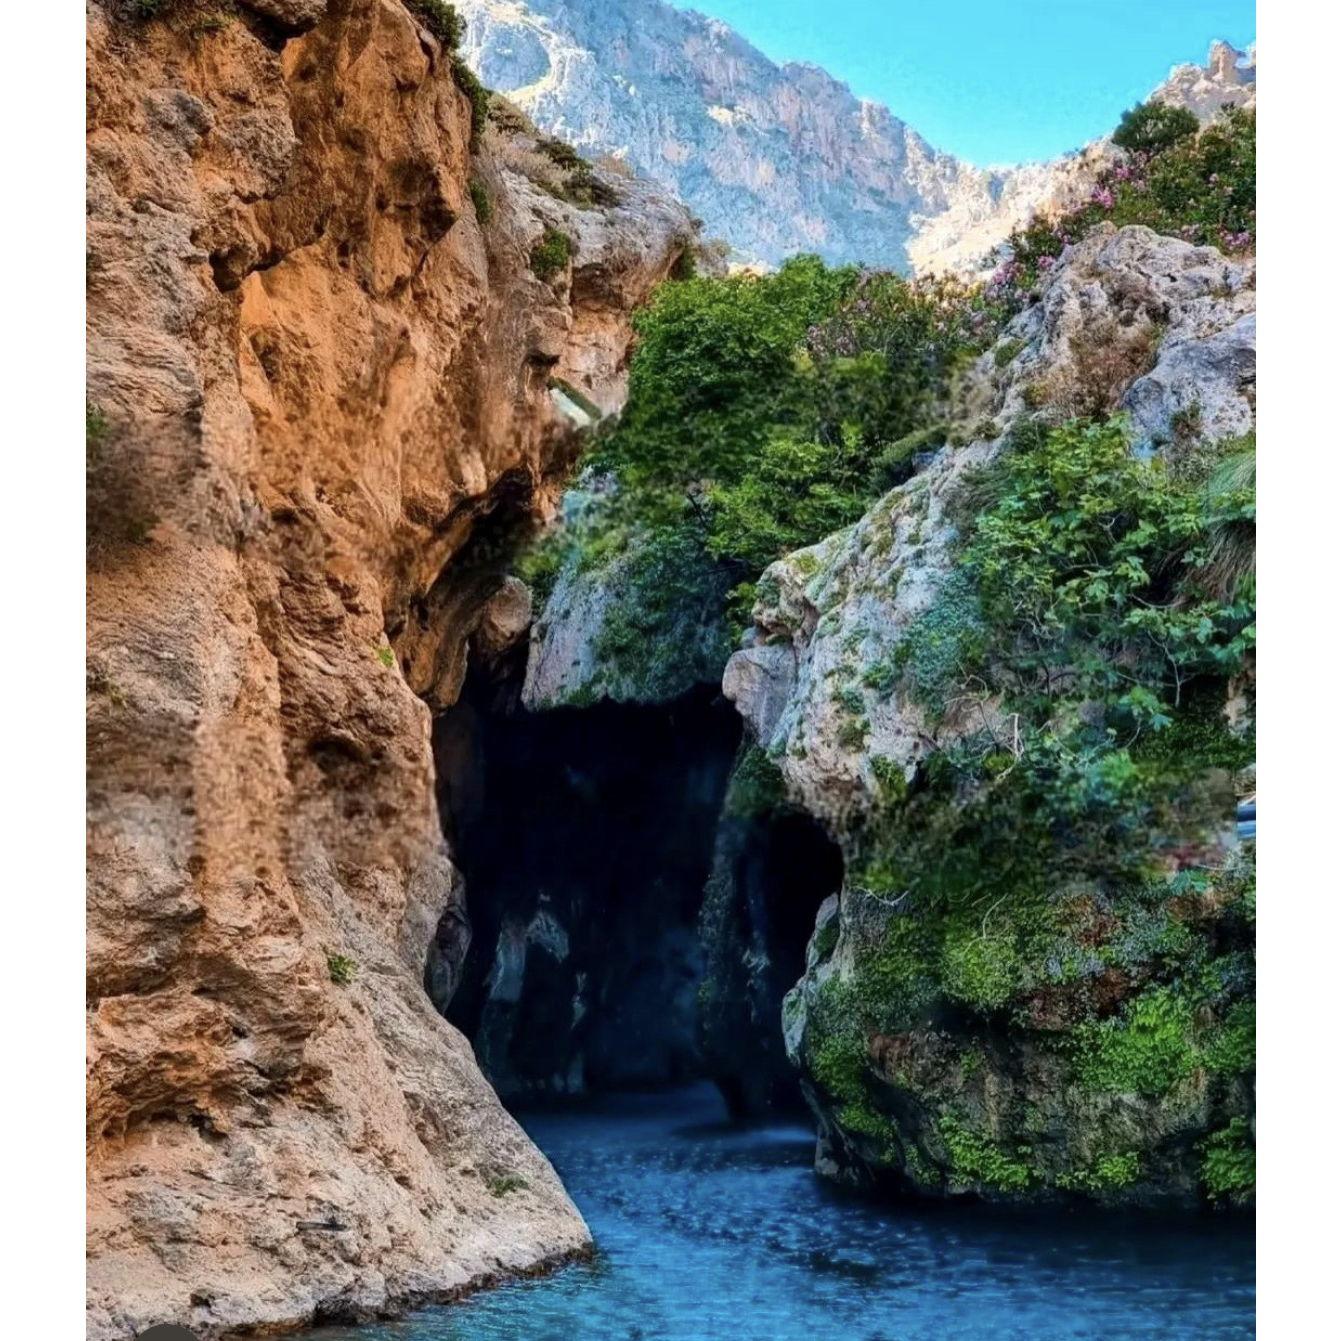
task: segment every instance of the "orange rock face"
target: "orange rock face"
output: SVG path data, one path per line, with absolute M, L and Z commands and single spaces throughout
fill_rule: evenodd
M 149 24 L 127 21 L 120 6 L 89 5 L 88 352 L 90 406 L 88 1052 L 90 1337 L 118 1337 L 158 1321 L 181 1321 L 207 1337 L 240 1325 L 294 1323 L 440 1295 L 584 1250 L 588 1231 L 544 1159 L 497 1103 L 463 1038 L 434 1012 L 421 986 L 427 947 L 441 915 L 461 894 L 434 805 L 429 708 L 451 702 L 496 577 L 463 554 L 481 522 L 519 524 L 547 513 L 574 447 L 547 390 L 556 372 L 605 408 L 619 403 L 632 309 L 666 273 L 693 231 L 686 212 L 639 183 L 619 182 L 619 204 L 584 210 L 536 190 L 504 161 L 496 129 L 472 152 L 470 110 L 443 50 L 398 0 L 254 0 L 221 24 L 186 2 Z M 572 263 L 544 282 L 527 262 L 546 227 L 573 239 Z M 491 202 L 481 225 L 470 183 Z

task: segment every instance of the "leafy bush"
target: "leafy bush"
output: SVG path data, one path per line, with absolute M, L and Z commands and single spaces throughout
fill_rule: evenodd
M 1031 695 L 1082 694 L 1110 703 L 1134 732 L 1167 726 L 1170 700 L 1177 700 L 1183 683 L 1199 673 L 1225 673 L 1237 669 L 1254 640 L 1250 605 L 1221 601 L 1198 589 L 1196 575 L 1208 559 L 1208 518 L 1199 489 L 1173 477 L 1160 460 L 1141 460 L 1132 453 L 1122 419 L 1095 425 L 1069 423 L 1047 434 L 1031 448 L 1005 458 L 1007 494 L 980 522 L 964 558 L 978 582 L 984 615 L 995 632 L 995 648 L 1018 688 Z M 1241 490 L 1224 497 L 1217 516 L 1251 518 L 1252 500 Z
M 536 276 L 547 281 L 568 265 L 572 255 L 572 241 L 564 232 L 551 228 L 546 228 L 539 242 L 534 245 L 530 253 L 530 267 Z
M 922 420 L 945 395 L 952 373 L 971 354 L 990 343 L 994 318 L 972 291 L 946 281 L 908 282 L 896 276 L 828 268 L 816 257 L 798 257 L 768 276 L 688 277 L 662 287 L 635 320 L 638 331 L 627 406 L 618 424 L 598 440 L 591 462 L 617 477 L 630 541 L 689 515 L 710 559 L 730 575 L 737 594 L 732 616 L 749 604 L 751 585 L 770 562 L 858 519 L 875 498 L 911 472 L 915 452 L 945 441 L 945 430 L 924 430 Z M 856 745 L 861 723 L 850 723 L 847 735 Z
M 1201 1143 L 1202 1161 L 1202 1182 L 1211 1200 L 1241 1203 L 1250 1200 L 1255 1190 L 1255 1148 L 1249 1123 L 1245 1118 L 1236 1117 Z
M 1255 113 L 1231 108 L 1196 134 L 1181 136 L 1166 126 L 1162 133 L 1149 115 L 1131 128 L 1131 136 L 1168 140 L 1143 150 L 1102 174 L 1086 204 L 1057 218 L 1036 217 L 1009 238 L 1011 257 L 993 276 L 987 297 L 1011 311 L 1026 303 L 1067 245 L 1078 241 L 1105 220 L 1119 226 L 1138 224 L 1197 244 L 1214 245 L 1230 253 L 1255 246 L 1256 160 Z
M 489 1178 L 487 1185 L 492 1196 L 500 1198 L 514 1192 L 527 1188 L 529 1184 L 523 1176 L 513 1173 L 507 1173 Z
M 1196 135 L 1200 128 L 1197 116 L 1188 109 L 1157 102 L 1146 102 L 1124 112 L 1112 138 L 1115 145 L 1135 153 L 1152 155 L 1171 148 L 1180 142 Z

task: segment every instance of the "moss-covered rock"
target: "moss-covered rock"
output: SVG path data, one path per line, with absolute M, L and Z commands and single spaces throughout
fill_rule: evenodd
M 817 930 L 806 975 L 788 999 L 783 1028 L 822 1124 L 819 1169 L 857 1185 L 883 1181 L 930 1196 L 969 1194 L 1007 1202 L 1076 1199 L 1131 1205 L 1250 1201 L 1254 1023 L 1250 853 L 1235 854 L 1215 877 L 1175 875 L 1126 892 L 1080 891 L 1028 905 L 934 913 L 846 887 L 833 919 Z

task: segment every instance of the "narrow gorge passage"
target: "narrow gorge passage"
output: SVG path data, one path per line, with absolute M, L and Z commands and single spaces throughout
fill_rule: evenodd
M 471 1039 L 486 1074 L 505 1100 L 516 1102 L 714 1079 L 737 1117 L 801 1106 L 800 1089 L 782 1051 L 781 997 L 800 977 L 817 907 L 842 879 L 837 851 L 811 820 L 794 812 L 743 817 L 733 812 L 731 779 L 740 754 L 741 722 L 713 688 L 702 686 L 666 704 L 636 705 L 608 702 L 530 712 L 519 703 L 519 666 L 473 667 L 459 703 L 437 719 L 435 745 L 443 826 L 466 882 L 466 915 L 448 910 L 431 950 L 424 980 L 436 1006 Z

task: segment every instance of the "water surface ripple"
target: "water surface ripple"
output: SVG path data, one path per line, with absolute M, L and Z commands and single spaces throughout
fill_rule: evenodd
M 596 1262 L 474 1296 L 461 1304 L 427 1309 L 399 1322 L 318 1331 L 321 1341 L 795 1341 L 1053 1341 L 1101 1337 L 1109 1341 L 1226 1341 L 1254 1336 L 1253 1250 L 1249 1227 L 1197 1221 L 1087 1218 L 1065 1213 L 1026 1219 L 975 1209 L 874 1206 L 828 1189 L 812 1172 L 813 1137 L 802 1124 L 746 1128 L 729 1126 L 715 1091 L 705 1086 L 670 1094 L 608 1098 L 580 1111 L 523 1116 L 523 1124 L 552 1160 L 591 1227 L 600 1251 Z

